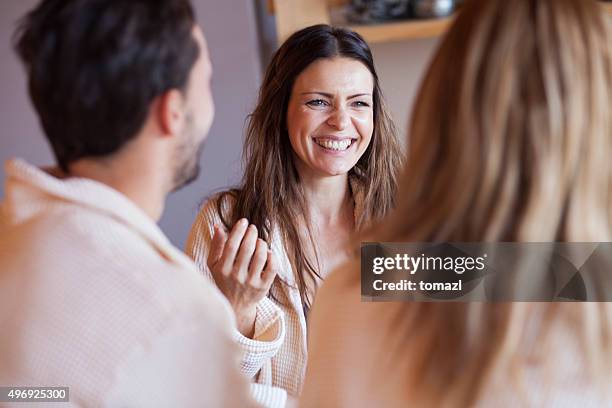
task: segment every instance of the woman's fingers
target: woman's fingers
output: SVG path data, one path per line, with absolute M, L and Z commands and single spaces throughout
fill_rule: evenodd
M 262 282 L 262 286 L 268 291 L 274 279 L 277 274 L 278 267 L 276 258 L 270 249 L 267 253 L 267 258 L 266 265 L 263 271 L 261 276 Z
M 268 245 L 261 239 L 257 240 L 256 248 L 250 263 L 249 268 L 249 283 L 254 286 L 260 285 L 262 280 L 261 275 L 265 266 L 267 259 Z
M 234 265 L 234 270 L 235 278 L 240 282 L 245 282 L 249 278 L 248 268 L 256 248 L 258 234 L 257 229 L 254 225 L 250 225 L 247 230 L 242 240 Z
M 247 220 L 243 219 L 235 224 L 229 233 L 223 231 L 221 227 L 216 227 L 211 244 L 208 261 L 213 277 L 219 288 L 228 300 L 234 310 L 241 334 L 251 333 L 255 318 L 254 313 L 257 304 L 268 292 L 277 270 L 276 261 L 268 248 L 268 244 L 258 237 L 258 229 L 253 225 L 249 226 Z
M 246 219 L 240 219 L 233 227 L 225 244 L 223 253 L 220 260 L 222 270 L 224 275 L 228 275 L 232 273 L 236 256 L 243 238 L 247 230 L 248 222 Z
M 227 237 L 227 233 L 220 227 L 216 225 L 214 228 L 213 236 L 209 253 L 207 259 L 207 264 L 209 268 L 210 268 L 218 262 L 222 255 Z

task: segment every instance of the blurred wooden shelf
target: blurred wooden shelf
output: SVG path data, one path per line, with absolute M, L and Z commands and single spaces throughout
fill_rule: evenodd
M 276 23 L 278 43 L 280 44 L 290 35 L 294 32 L 309 25 L 322 23 L 348 27 L 362 35 L 367 42 L 374 43 L 418 39 L 436 37 L 444 34 L 452 22 L 453 17 L 439 19 L 421 20 L 412 20 L 366 25 L 352 25 L 343 20 L 343 9 L 349 0 L 268 0 L 268 8 L 270 12 L 276 14 Z M 601 4 L 607 13 L 612 16 L 612 2 Z
M 448 18 L 425 20 L 416 20 L 385 23 L 373 25 L 353 25 L 349 26 L 350 29 L 357 32 L 364 37 L 364 39 L 370 43 L 386 42 L 426 38 L 436 37 L 442 35 L 448 28 L 454 18 L 450 17 Z

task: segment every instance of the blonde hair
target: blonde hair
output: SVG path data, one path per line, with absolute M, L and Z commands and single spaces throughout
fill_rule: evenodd
M 466 2 L 436 53 L 420 89 L 410 125 L 407 165 L 400 181 L 396 210 L 367 238 L 379 241 L 427 242 L 432 241 L 517 241 L 521 242 L 538 241 L 611 241 L 612 123 L 609 106 L 612 99 L 612 41 L 609 24 L 597 2 L 586 0 L 491 0 Z M 407 303 L 397 307 L 406 330 L 393 329 L 396 336 L 417 331 L 422 348 L 409 367 L 419 373 L 415 384 L 434 405 L 469 405 L 477 402 L 491 375 L 514 371 L 524 341 L 528 312 L 540 311 L 546 323 L 537 334 L 540 345 L 553 322 L 567 322 L 579 338 L 587 361 L 596 373 L 609 375 L 612 364 L 611 336 L 612 308 L 605 303 L 559 304 Z

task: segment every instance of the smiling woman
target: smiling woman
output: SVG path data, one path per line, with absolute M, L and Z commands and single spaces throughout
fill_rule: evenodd
M 346 244 L 356 230 L 383 216 L 392 208 L 401 154 L 393 124 L 385 107 L 369 47 L 359 35 L 348 30 L 318 24 L 296 32 L 277 51 L 267 69 L 256 108 L 250 117 L 243 154 L 245 172 L 240 187 L 215 196 L 204 205 L 191 231 L 186 250 L 205 274 L 215 281 L 234 309 L 237 319 L 240 343 L 245 350 L 244 371 L 258 382 L 286 388 L 291 395 L 298 395 L 301 390 L 307 357 L 306 346 L 306 317 L 317 288 L 329 271 L 348 259 L 352 246 Z

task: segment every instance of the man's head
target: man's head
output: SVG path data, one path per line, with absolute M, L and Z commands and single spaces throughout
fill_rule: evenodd
M 198 153 L 212 122 L 213 108 L 209 82 L 211 69 L 204 37 L 195 23 L 193 10 L 188 0 L 43 0 L 39 6 L 24 17 L 15 34 L 15 47 L 23 61 L 28 75 L 30 95 L 60 167 L 68 173 L 71 164 L 82 159 L 106 159 L 118 154 L 139 136 L 143 128 L 153 129 L 157 137 L 171 141 L 163 145 L 173 149 L 171 189 L 177 188 L 197 175 Z

